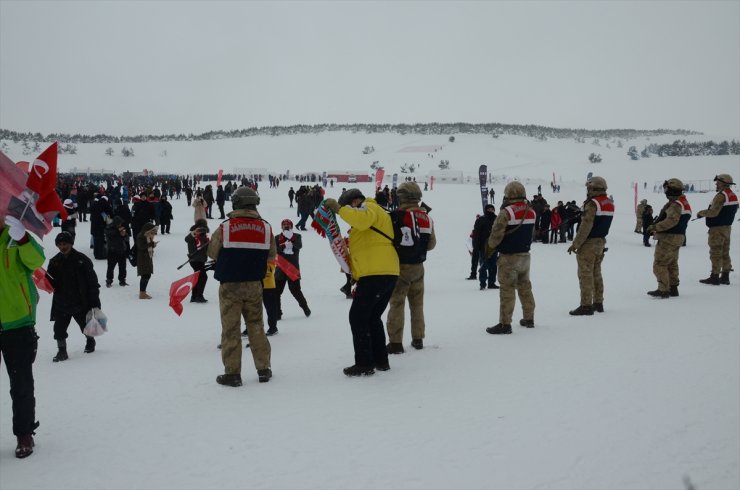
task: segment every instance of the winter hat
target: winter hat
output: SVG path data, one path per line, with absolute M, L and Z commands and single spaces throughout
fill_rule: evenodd
M 484 209 L 486 212 L 490 210 L 495 212 L 495 206 L 491 204 L 487 204 L 484 208 Z
M 64 200 L 63 205 L 66 207 L 71 208 L 74 206 L 74 202 L 70 199 L 68 198 Z
M 354 199 L 360 198 L 364 201 L 365 197 L 359 189 L 355 188 L 351 188 L 342 193 L 338 200 L 338 204 L 341 206 L 350 205 Z
M 124 221 L 122 217 L 120 216 L 115 216 L 112 221 L 111 223 L 113 227 L 113 228 L 117 228 L 122 225 L 123 225 Z
M 396 192 L 397 192 L 400 201 L 417 201 L 421 199 L 422 195 L 421 189 L 419 187 L 415 182 L 405 182 L 400 184 Z
M 154 229 L 156 232 L 156 227 L 153 223 L 149 222 L 148 222 L 144 224 L 141 229 L 141 234 L 145 234 L 145 233 L 149 232 Z
M 281 228 L 283 228 L 287 226 L 290 229 L 292 229 L 294 225 L 292 221 L 289 219 L 283 219 L 281 222 Z
M 74 236 L 70 233 L 66 231 L 61 231 L 55 238 L 55 245 L 58 245 L 57 246 L 61 243 L 67 243 L 73 245 L 74 243 Z

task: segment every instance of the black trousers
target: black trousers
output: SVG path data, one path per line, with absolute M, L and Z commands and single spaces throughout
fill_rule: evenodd
M 300 280 L 292 281 L 283 279 L 281 280 L 276 280 L 276 287 L 278 292 L 277 301 L 278 310 L 282 315 L 281 298 L 284 291 L 287 282 L 289 290 L 292 295 L 297 301 L 300 307 L 304 309 L 308 306 L 305 298 L 302 292 L 300 284 Z
M 113 255 L 109 254 L 107 258 L 107 263 L 106 282 L 111 283 L 113 280 L 115 267 L 118 266 L 118 278 L 119 282 L 125 281 L 127 274 L 126 264 L 127 262 L 127 257 L 125 254 L 121 255 Z
M 38 425 L 35 421 L 35 407 L 34 384 L 32 365 L 35 360 L 38 346 L 38 337 L 34 327 L 29 326 L 15 329 L 0 331 L 0 359 L 5 362 L 9 378 L 13 417 L 12 426 L 14 435 L 18 436 L 31 434 Z
M 146 292 L 147 287 L 150 279 L 151 278 L 151 274 L 145 274 L 140 277 L 140 292 Z
M 207 281 L 208 280 L 207 271 L 204 270 L 205 266 L 205 262 L 190 262 L 191 268 L 195 271 L 202 271 L 199 275 L 198 281 L 192 291 L 191 296 L 193 298 L 202 298 Z
M 54 340 L 63 340 L 69 337 L 67 331 L 73 317 L 80 328 L 81 332 L 83 331 L 86 324 L 86 318 L 87 312 L 73 314 L 61 314 L 57 313 L 53 328 L 54 332 Z
M 263 291 L 263 302 L 266 312 L 268 328 L 276 328 L 278 319 L 279 308 L 278 303 L 279 299 L 277 289 L 275 288 L 265 288 Z
M 388 360 L 385 331 L 382 316 L 388 304 L 399 276 L 385 275 L 361 277 L 357 283 L 355 293 L 349 313 L 349 319 L 352 333 L 355 356 L 355 365 L 362 367 L 373 367 L 377 364 L 386 364 Z

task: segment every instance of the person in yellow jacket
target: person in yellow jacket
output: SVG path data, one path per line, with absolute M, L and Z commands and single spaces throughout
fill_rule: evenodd
M 383 371 L 390 369 L 386 347 L 386 337 L 382 316 L 386 309 L 398 279 L 400 269 L 398 255 L 389 237 L 393 237 L 394 233 L 390 215 L 372 199 L 366 199 L 358 188 L 347 189 L 338 200 L 328 198 L 324 204 L 351 226 L 349 237 L 349 253 L 353 279 L 357 281 L 355 293 L 349 313 L 349 318 L 353 339 L 355 364 L 344 369 L 344 374 L 348 376 L 373 375 L 376 369 Z
M 263 303 L 267 316 L 268 329 L 265 335 L 270 336 L 278 334 L 277 324 L 279 313 L 279 293 L 276 287 L 275 273 L 276 265 L 274 260 L 268 260 L 267 265 L 267 271 L 265 277 L 262 282 L 263 284 L 263 293 L 262 291 Z

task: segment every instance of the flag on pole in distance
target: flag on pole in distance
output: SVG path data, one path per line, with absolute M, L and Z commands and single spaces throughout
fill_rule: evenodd
M 196 271 L 195 273 L 173 282 L 170 287 L 169 293 L 170 297 L 169 305 L 179 317 L 182 314 L 183 310 L 182 302 L 191 292 L 197 283 L 201 271 Z
M 47 276 L 46 271 L 42 266 L 37 269 L 33 271 L 32 277 L 33 281 L 37 288 L 51 294 L 55 291 Z
M 384 177 L 385 171 L 382 167 L 376 171 L 375 179 L 376 183 L 376 190 L 380 190 Z

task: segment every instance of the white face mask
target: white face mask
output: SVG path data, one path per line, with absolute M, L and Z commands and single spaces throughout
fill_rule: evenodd
M 293 233 L 292 229 L 286 229 L 288 230 L 283 230 L 283 232 L 282 232 L 285 237 L 289 239 L 292 238 L 293 234 Z

